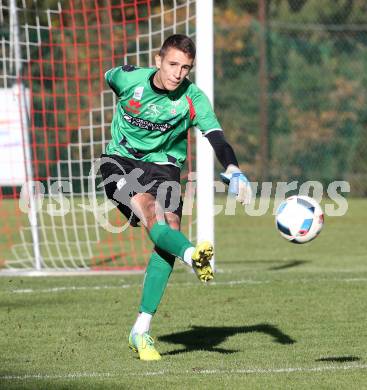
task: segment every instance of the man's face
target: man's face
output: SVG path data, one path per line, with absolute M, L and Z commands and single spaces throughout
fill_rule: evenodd
M 155 85 L 160 89 L 164 89 L 169 91 L 173 91 L 179 87 L 182 82 L 189 73 L 192 68 L 194 60 L 187 55 L 183 52 L 175 48 L 170 48 L 168 50 L 163 58 L 158 55 L 155 57 L 156 63 L 157 68 L 159 69 L 154 80 Z

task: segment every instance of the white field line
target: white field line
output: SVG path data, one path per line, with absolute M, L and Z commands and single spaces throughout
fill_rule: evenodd
M 121 289 L 140 286 L 140 284 L 121 284 L 123 285 L 115 286 L 108 285 L 94 286 L 71 286 L 57 287 L 45 289 L 15 289 L 10 292 L 17 293 L 53 293 L 73 291 L 90 290 L 94 290 L 117 289 Z
M 54 293 L 74 291 L 91 290 L 125 289 L 139 287 L 142 283 L 136 283 L 132 284 L 123 284 L 114 286 L 110 285 L 90 286 L 67 286 L 42 289 L 14 289 L 10 291 L 13 293 Z M 356 282 L 360 282 L 364 283 L 367 282 L 367 278 L 341 278 L 339 279 L 335 278 L 333 279 L 303 279 L 285 280 L 281 281 L 277 280 L 276 283 L 300 283 L 307 284 L 331 282 L 351 283 Z M 219 282 L 214 282 L 208 283 L 205 287 L 222 285 L 226 286 L 243 285 L 257 285 L 268 284 L 272 282 L 271 280 L 256 280 L 247 279 L 243 280 L 234 280 Z M 176 287 L 183 287 L 200 286 L 199 282 L 185 282 L 183 283 L 169 283 L 169 286 Z
M 357 364 L 355 365 L 327 366 L 309 367 L 311 368 L 303 367 L 297 367 L 277 368 L 263 369 L 259 368 L 247 369 L 220 370 L 215 369 L 213 370 L 206 370 L 198 371 L 198 373 L 207 374 L 226 374 L 224 373 L 233 374 L 264 374 L 283 373 L 306 372 L 315 372 L 332 371 L 355 370 L 362 370 L 367 369 L 367 364 Z
M 20 380 L 37 379 L 41 380 L 46 379 L 44 380 L 53 379 L 67 379 L 90 378 L 101 378 L 112 377 L 115 375 L 108 373 L 95 373 L 91 372 L 89 373 L 81 373 L 59 374 L 35 374 L 13 375 L 6 375 L 0 376 L 0 380 Z
M 320 372 L 331 371 L 367 370 L 367 364 L 354 364 L 352 365 L 338 365 L 310 367 L 297 367 L 275 368 L 241 368 L 229 370 L 217 369 L 189 370 L 177 371 L 165 370 L 141 372 L 143 371 L 135 372 L 128 371 L 119 373 L 101 373 L 87 372 L 83 373 L 57 374 L 36 374 L 14 375 L 6 375 L 0 376 L 0 380 L 25 380 L 34 379 L 38 380 L 61 379 L 97 378 L 105 378 L 107 377 L 116 378 L 127 375 L 130 376 L 147 376 L 172 375 L 180 375 L 184 374 L 193 375 L 208 375 L 239 374 L 271 374 L 294 373 Z

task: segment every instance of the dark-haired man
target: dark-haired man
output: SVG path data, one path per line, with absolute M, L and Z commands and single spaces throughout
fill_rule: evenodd
M 218 159 L 226 170 L 220 177 L 228 184 L 235 176 L 237 185 L 235 190 L 238 201 L 245 204 L 251 201 L 251 190 L 248 180 L 238 167 L 238 162 L 230 145 L 226 142 L 220 125 L 205 94 L 187 78 L 192 68 L 195 57 L 195 46 L 191 39 L 184 35 L 175 34 L 167 38 L 156 58 L 156 68 L 141 68 L 128 65 L 114 68 L 106 72 L 105 79 L 119 99 L 111 127 L 112 138 L 102 158 L 101 172 L 104 180 L 106 193 L 128 219 L 132 226 L 137 226 L 139 222 L 143 224 L 155 246 L 146 270 L 141 302 L 137 319 L 130 333 L 129 340 L 129 347 L 137 352 L 141 360 L 159 360 L 160 356 L 149 333 L 151 320 L 158 307 L 177 257 L 192 268 L 201 282 L 209 282 L 214 276 L 209 262 L 213 255 L 212 243 L 202 242 L 195 246 L 180 232 L 182 201 L 180 194 L 180 170 L 186 158 L 188 129 L 196 125 L 212 145 Z M 138 180 L 137 186 L 131 181 L 131 177 Z M 129 191 L 124 191 L 125 186 L 129 186 Z

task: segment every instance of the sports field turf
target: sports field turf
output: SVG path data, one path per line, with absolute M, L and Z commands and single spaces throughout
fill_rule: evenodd
M 177 264 L 160 309 L 154 320 L 152 332 L 163 358 L 160 362 L 141 362 L 127 347 L 127 335 L 135 318 L 140 296 L 142 275 L 89 276 L 73 277 L 0 277 L 0 389 L 133 389 L 137 388 L 232 389 L 298 389 L 367 389 L 367 200 L 349 200 L 349 212 L 343 217 L 326 217 L 325 228 L 314 242 L 304 245 L 291 244 L 280 238 L 274 227 L 273 216 L 251 217 L 239 213 L 235 216 L 219 215 L 216 219 L 216 250 L 217 270 L 215 283 L 203 287 L 183 265 Z

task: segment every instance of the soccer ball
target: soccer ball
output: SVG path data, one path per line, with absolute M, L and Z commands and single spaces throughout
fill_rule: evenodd
M 323 212 L 319 204 L 313 199 L 307 196 L 291 196 L 282 202 L 277 209 L 275 218 L 276 226 L 281 236 L 290 242 L 300 244 L 308 242 L 317 237 L 323 227 L 324 221 L 324 217 Z

